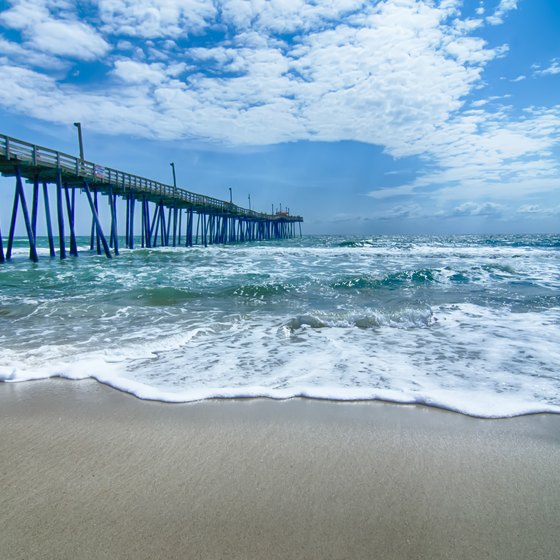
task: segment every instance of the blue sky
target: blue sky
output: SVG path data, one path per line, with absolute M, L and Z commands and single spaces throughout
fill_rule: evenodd
M 253 209 L 267 211 L 280 205 L 305 216 L 305 233 L 493 233 L 558 232 L 560 211 L 560 2 L 554 0 L 109 0 L 0 0 L 0 133 L 77 155 L 75 120 L 83 125 L 86 160 L 171 183 L 170 161 L 175 161 L 179 186 L 228 200 L 231 186 L 235 203 L 247 206 L 250 193 Z M 13 192 L 12 179 L 0 179 L 0 227 L 6 231 Z

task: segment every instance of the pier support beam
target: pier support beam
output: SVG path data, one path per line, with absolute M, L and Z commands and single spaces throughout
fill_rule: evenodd
M 50 256 L 55 257 L 54 239 L 53 236 L 51 219 L 49 199 L 48 196 L 48 186 L 46 182 L 43 182 L 43 197 L 44 201 L 45 215 L 47 230 L 47 235 L 48 239 Z
M 114 250 L 116 257 L 119 253 L 118 236 L 118 232 L 117 215 L 116 204 L 117 196 L 113 194 L 112 188 L 110 185 L 108 197 L 110 206 L 111 218 L 111 238 Z
M 11 258 L 19 203 L 21 202 L 30 249 L 30 259 L 34 262 L 38 261 L 35 238 L 33 234 L 32 225 L 29 214 L 25 197 L 20 170 L 19 166 L 15 166 L 16 184 L 12 214 L 6 256 L 6 260 Z
M 60 167 L 57 171 L 57 178 L 56 182 L 57 188 L 57 212 L 58 222 L 60 254 L 60 259 L 65 259 L 66 255 L 64 223 L 63 207 L 62 202 L 62 179 Z
M 135 202 L 135 197 L 131 192 L 130 197 L 129 211 L 130 213 L 128 221 L 129 233 L 128 232 L 129 246 L 130 249 L 134 249 L 134 224 Z
M 150 227 L 150 236 L 152 236 L 151 246 L 156 248 L 157 244 L 157 239 L 159 226 L 160 212 L 160 205 L 158 202 L 155 206 Z M 149 221 L 149 215 L 148 218 Z
M 93 220 L 96 227 L 96 232 L 98 240 L 100 240 L 103 245 L 104 251 L 107 258 L 112 258 L 111 252 L 105 237 L 102 230 L 101 223 L 100 223 L 96 207 L 90 191 L 88 183 L 84 180 L 83 188 L 87 196 L 90 207 L 92 214 Z
M 31 219 L 31 227 L 33 234 L 35 241 L 37 236 L 36 234 L 37 226 L 38 210 L 39 188 L 39 181 L 38 176 L 35 176 L 33 188 L 32 210 Z
M 0 264 L 4 263 L 5 261 L 4 251 L 2 235 L 1 230 L 1 226 L 0 228 Z
M 177 237 L 178 215 L 178 210 L 176 204 L 173 208 L 173 225 L 172 242 L 172 246 L 176 248 L 177 242 Z
M 19 204 L 19 193 L 17 187 L 14 192 L 14 200 L 12 210 L 10 225 L 8 236 L 8 240 L 6 252 L 6 258 L 7 260 L 11 259 L 13 243 L 15 233 L 15 229 L 17 217 L 17 213 Z
M 125 247 L 130 248 L 129 234 L 130 232 L 130 195 L 129 193 L 126 197 L 125 228 Z
M 74 225 L 75 221 L 75 191 L 74 187 L 70 187 L 66 185 L 64 187 L 67 210 L 68 219 L 70 232 L 70 255 L 77 257 L 78 255 L 77 244 Z M 72 198 L 70 198 L 70 188 L 72 189 Z

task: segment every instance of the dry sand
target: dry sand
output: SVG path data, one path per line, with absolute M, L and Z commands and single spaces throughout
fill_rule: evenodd
M 184 405 L 168 405 L 141 401 L 91 381 L 82 382 L 50 381 L 0 385 L 0 559 L 154 559 L 158 558 L 245 559 L 295 558 L 300 559 L 556 559 L 560 557 L 560 416 L 540 415 L 504 420 L 481 420 L 423 407 L 368 403 L 334 403 L 296 399 L 283 402 L 266 400 L 216 401 Z

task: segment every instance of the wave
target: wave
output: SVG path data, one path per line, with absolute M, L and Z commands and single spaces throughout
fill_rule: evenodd
M 366 240 L 354 241 L 350 240 L 348 241 L 343 241 L 336 244 L 337 247 L 346 248 L 360 248 L 375 247 L 379 244 L 371 240 Z
M 242 284 L 238 286 L 229 288 L 222 293 L 225 295 L 229 295 L 255 299 L 261 299 L 273 296 L 287 294 L 295 290 L 295 286 L 289 283 L 275 282 L 269 282 L 271 283 L 253 284 Z
M 368 289 L 391 288 L 399 288 L 408 283 L 416 285 L 427 284 L 436 282 L 436 271 L 429 269 L 418 269 L 420 270 L 398 272 L 389 274 L 382 278 L 378 278 L 370 275 L 348 276 L 333 283 L 331 287 L 335 289 Z
M 51 378 L 62 378 L 70 380 L 93 379 L 101 383 L 144 400 L 172 403 L 189 403 L 212 399 L 232 399 L 265 398 L 280 400 L 300 398 L 335 401 L 379 401 L 397 404 L 422 405 L 480 418 L 504 418 L 541 413 L 551 413 L 560 414 L 560 406 L 552 404 L 530 402 L 472 391 L 459 392 L 440 389 L 414 391 L 401 391 L 389 389 L 357 387 L 353 388 L 305 386 L 296 386 L 285 388 L 277 388 L 261 386 L 194 388 L 187 391 L 176 392 L 163 390 L 126 378 L 107 370 L 107 364 L 103 364 L 104 373 L 100 373 L 99 364 L 92 363 L 89 368 L 72 368 L 64 372 L 48 374 L 17 374 L 13 371 L 8 373 L 0 368 L 0 382 L 10 383 Z
M 143 306 L 142 305 L 153 307 L 162 307 L 173 306 L 179 303 L 199 298 L 201 297 L 201 293 L 184 288 L 179 288 L 168 286 L 162 286 L 158 287 L 150 287 L 136 288 L 124 291 L 116 291 L 105 299 L 112 303 L 124 303 Z
M 437 321 L 431 309 L 427 308 L 408 307 L 390 311 L 368 310 L 360 312 L 328 313 L 303 314 L 290 319 L 282 326 L 292 332 L 305 328 L 321 329 L 330 327 L 347 328 L 355 327 L 362 329 L 378 328 L 384 326 L 403 328 L 423 328 L 428 327 Z

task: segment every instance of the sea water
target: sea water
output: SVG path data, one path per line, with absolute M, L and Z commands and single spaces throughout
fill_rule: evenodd
M 78 258 L 49 259 L 44 238 L 38 264 L 28 261 L 26 244 L 20 239 L 11 262 L 0 265 L 0 381 L 15 382 L 59 376 L 71 379 L 92 378 L 145 399 L 184 402 L 216 397 L 319 398 L 337 400 L 387 400 L 400 403 L 422 403 L 482 417 L 502 417 L 538 412 L 560 412 L 560 235 L 535 236 L 363 237 L 310 236 L 290 240 L 222 246 L 123 250 L 118 257 L 110 260 L 89 252 L 85 238 L 80 240 L 82 252 Z

